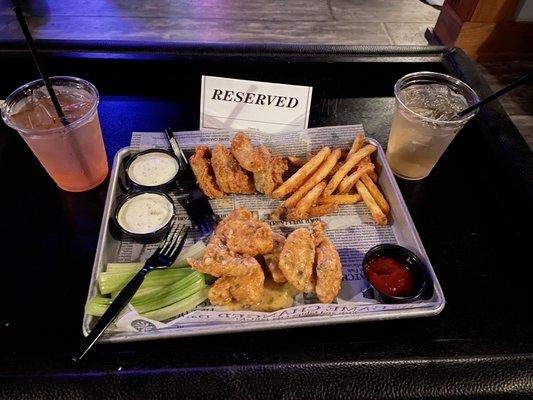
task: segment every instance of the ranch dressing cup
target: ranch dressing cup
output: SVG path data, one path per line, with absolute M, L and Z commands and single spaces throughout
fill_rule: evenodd
M 158 189 L 162 190 L 169 189 L 174 187 L 179 170 L 179 163 L 175 156 L 166 150 L 156 149 L 150 149 L 135 154 L 126 162 L 125 169 L 127 177 L 135 189 Z
M 406 75 L 395 84 L 394 92 L 396 98 L 395 107 L 386 154 L 387 159 L 394 174 L 401 178 L 409 180 L 417 180 L 425 178 L 429 174 L 448 146 L 461 128 L 476 114 L 477 109 L 463 117 L 457 117 L 457 113 L 479 101 L 478 96 L 469 86 L 457 79 L 444 74 L 429 72 L 419 72 Z

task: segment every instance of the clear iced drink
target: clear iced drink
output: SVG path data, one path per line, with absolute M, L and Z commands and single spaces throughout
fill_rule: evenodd
M 424 178 L 428 175 L 457 133 L 464 125 L 470 119 L 475 115 L 475 111 L 462 118 L 457 118 L 457 113 L 479 100 L 473 90 L 461 81 L 447 75 L 429 72 L 421 72 L 407 75 L 399 80 L 395 86 L 396 102 L 386 154 L 389 163 L 394 173 L 401 178 L 412 180 L 416 180 Z
M 17 130 L 58 186 L 67 191 L 78 192 L 94 188 L 107 178 L 108 164 L 99 121 L 97 109 L 99 98 L 96 88 L 90 83 L 78 78 L 68 77 L 51 77 L 51 81 L 66 118 L 66 124 L 60 120 L 47 92 L 42 80 L 31 82 L 19 88 L 8 97 L 2 108 L 2 116 L 6 124 Z

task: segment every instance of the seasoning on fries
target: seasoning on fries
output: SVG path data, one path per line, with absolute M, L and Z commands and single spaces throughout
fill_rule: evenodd
M 295 207 L 290 211 L 291 219 L 303 219 L 308 211 L 311 207 L 317 200 L 326 186 L 326 182 L 322 181 L 312 189 L 300 200 L 298 202 Z
M 375 164 L 369 163 L 358 166 L 356 171 L 349 175 L 343 178 L 337 190 L 338 194 L 344 194 L 348 193 L 359 179 L 364 175 L 373 170 Z
M 286 195 L 295 191 L 302 185 L 307 177 L 312 174 L 329 155 L 331 151 L 329 147 L 324 147 L 321 151 L 314 156 L 304 165 L 278 188 L 272 192 L 272 197 L 278 199 L 282 198 Z
M 370 193 L 384 214 L 386 214 L 390 211 L 390 207 L 388 203 L 385 198 L 376 185 L 368 175 L 363 175 L 361 179 L 363 183 Z
M 333 195 L 325 197 L 323 196 L 318 199 L 318 204 L 354 204 L 360 201 L 362 197 L 358 194 L 341 194 L 337 195 Z
M 380 225 L 387 225 L 387 219 L 385 215 L 363 183 L 359 180 L 356 184 L 356 187 L 363 200 L 368 207 L 374 221 Z
M 375 145 L 366 145 L 358 151 L 350 156 L 342 166 L 332 178 L 326 187 L 324 191 L 324 196 L 330 195 L 333 193 L 342 180 L 350 171 L 355 165 L 365 157 L 369 155 L 377 149 Z
M 324 179 L 336 164 L 341 155 L 341 149 L 335 149 L 327 158 L 326 160 L 306 182 L 286 200 L 283 204 L 284 206 L 289 208 L 294 207 L 301 198 Z

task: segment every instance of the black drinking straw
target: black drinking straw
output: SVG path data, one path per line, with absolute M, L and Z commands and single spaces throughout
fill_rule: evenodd
M 468 114 L 472 111 L 489 102 L 497 98 L 518 87 L 528 82 L 529 81 L 533 80 L 533 74 L 529 74 L 517 80 L 509 85 L 487 97 L 483 99 L 471 106 L 461 111 L 457 115 L 460 117 L 464 116 Z
M 28 27 L 26 20 L 20 7 L 14 7 L 13 10 L 16 15 L 17 19 L 22 30 L 36 66 L 49 94 L 51 100 L 60 120 L 64 125 L 68 124 L 55 92 L 49 79 L 44 69 L 32 36 Z

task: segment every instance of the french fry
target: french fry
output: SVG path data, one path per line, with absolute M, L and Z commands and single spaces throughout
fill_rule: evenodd
M 366 145 L 358 151 L 350 156 L 334 175 L 328 183 L 324 192 L 324 196 L 328 196 L 332 194 L 338 186 L 342 180 L 350 171 L 355 165 L 365 157 L 369 155 L 376 150 L 376 146 L 372 145 Z
M 364 134 L 360 133 L 358 133 L 355 138 L 352 145 L 350 150 L 348 153 L 347 158 L 361 149 L 364 141 Z
M 287 158 L 289 162 L 293 165 L 297 167 L 301 167 L 307 163 L 308 161 L 309 160 L 296 156 L 288 156 Z
M 342 194 L 340 195 L 332 195 L 325 197 L 320 197 L 317 201 L 318 204 L 353 204 L 358 202 L 361 200 L 361 196 L 358 194 Z
M 357 181 L 356 186 L 358 192 L 361 196 L 366 205 L 370 211 L 372 217 L 377 224 L 382 225 L 387 225 L 387 218 L 370 193 L 365 186 L 361 181 Z
M 342 161 L 338 161 L 325 178 L 329 181 L 333 176 L 339 169 L 343 164 L 343 162 Z M 342 159 L 342 154 L 341 157 Z
M 316 201 L 324 189 L 327 184 L 323 181 L 322 181 L 308 192 L 296 205 L 288 214 L 289 219 L 304 219 L 307 213 L 307 212 Z
M 324 204 L 320 205 L 317 205 L 312 207 L 308 210 L 307 217 L 308 218 L 320 217 L 329 214 L 333 212 L 337 209 L 338 205 L 336 204 Z
M 285 208 L 281 206 L 278 206 L 269 216 L 270 219 L 275 221 L 279 221 L 281 218 L 281 217 L 285 212 Z
M 347 194 L 359 179 L 364 175 L 372 171 L 374 167 L 374 164 L 371 163 L 367 164 L 363 164 L 358 167 L 356 171 L 347 176 L 343 178 L 337 189 L 337 194 Z
M 382 211 L 385 215 L 389 213 L 390 207 L 387 201 L 379 189 L 369 176 L 366 174 L 361 177 L 361 180 L 368 190 Z
M 288 194 L 293 192 L 302 185 L 308 176 L 312 174 L 329 155 L 330 155 L 331 151 L 329 147 L 324 147 L 313 157 L 286 181 L 275 190 L 272 193 L 272 197 L 278 199 L 282 198 Z
M 366 174 L 375 182 L 377 182 L 378 178 L 377 174 L 373 169 L 372 171 L 370 171 Z
M 294 192 L 289 198 L 284 201 L 283 206 L 289 208 L 295 207 L 298 202 L 313 188 L 319 184 L 328 174 L 331 170 L 336 164 L 341 155 L 341 149 L 336 149 L 330 153 L 326 160 L 307 181 Z

